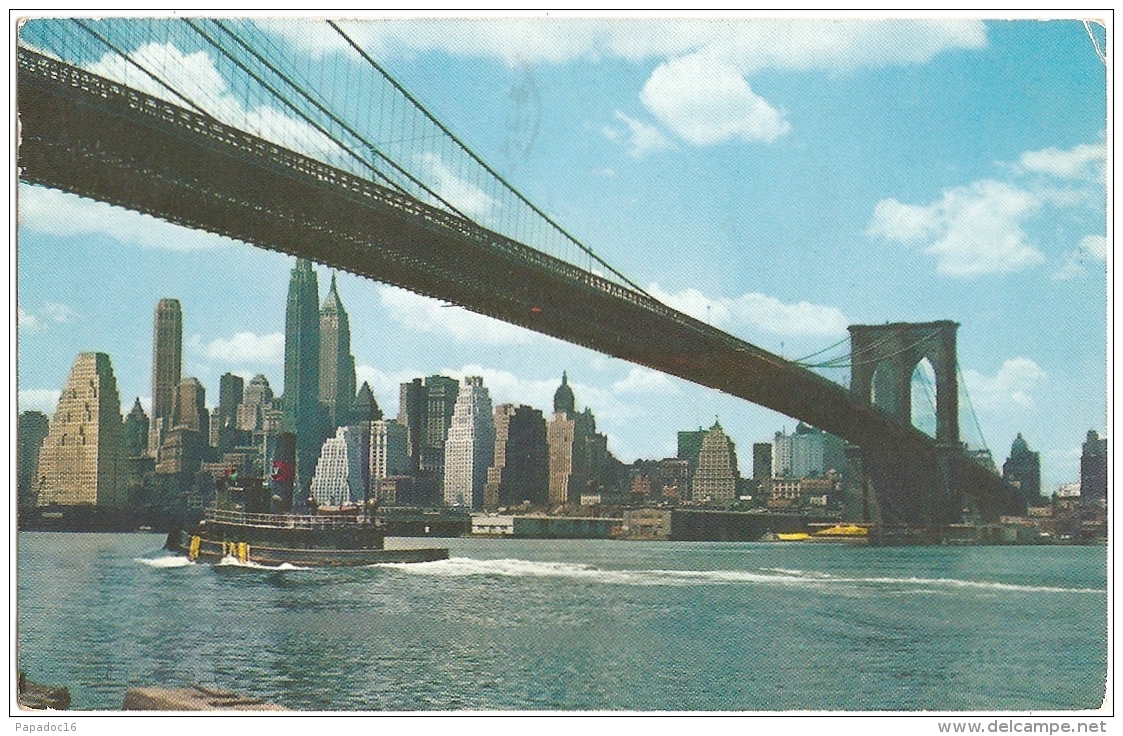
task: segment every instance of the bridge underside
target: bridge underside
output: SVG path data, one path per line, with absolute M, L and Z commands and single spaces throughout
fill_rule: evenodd
M 961 495 L 970 492 L 996 513 L 1015 510 L 1015 497 L 1001 480 L 959 452 L 942 453 L 929 437 L 852 398 L 846 388 L 637 293 L 412 199 L 197 114 L 20 49 L 19 54 L 20 179 L 78 194 L 328 265 L 394 285 L 726 392 L 807 422 L 863 448 L 878 495 L 908 523 L 929 523 L 958 514 Z M 917 485 L 919 478 L 942 478 L 940 492 L 934 495 Z M 916 493 L 928 494 L 926 499 L 906 500 Z

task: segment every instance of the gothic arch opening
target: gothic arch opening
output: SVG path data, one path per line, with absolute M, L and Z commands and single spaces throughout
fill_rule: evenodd
M 918 362 L 912 373 L 910 384 L 910 394 L 911 402 L 910 420 L 912 425 L 931 437 L 935 437 L 937 433 L 937 386 L 936 373 L 930 360 L 926 357 Z

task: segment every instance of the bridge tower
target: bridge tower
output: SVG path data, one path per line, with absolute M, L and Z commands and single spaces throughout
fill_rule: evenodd
M 884 522 L 924 525 L 953 523 L 959 519 L 962 498 L 952 469 L 952 458 L 963 452 L 959 440 L 956 334 L 958 323 L 946 320 L 926 323 L 891 323 L 880 325 L 853 325 L 849 327 L 851 338 L 851 395 L 858 403 L 877 406 L 907 426 L 912 424 L 912 377 L 921 361 L 927 360 L 935 374 L 936 406 L 936 454 L 924 459 L 892 447 L 863 447 L 860 454 L 864 473 L 873 486 Z

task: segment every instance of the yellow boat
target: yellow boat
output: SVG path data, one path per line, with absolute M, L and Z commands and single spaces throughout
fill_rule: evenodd
M 775 537 L 780 541 L 804 541 L 809 539 L 811 535 L 807 533 L 800 532 L 796 533 L 778 533 Z

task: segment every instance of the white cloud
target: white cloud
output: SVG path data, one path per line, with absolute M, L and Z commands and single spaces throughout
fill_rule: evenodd
M 719 327 L 740 325 L 755 328 L 773 334 L 789 336 L 825 336 L 845 334 L 849 322 L 843 313 L 835 307 L 814 304 L 804 301 L 786 304 L 773 297 L 757 293 L 747 293 L 735 298 L 711 298 L 696 289 L 690 288 L 677 292 L 666 292 L 655 283 L 647 291 L 655 298 L 680 311 Z
M 924 206 L 902 204 L 894 199 L 883 200 L 876 205 L 866 234 L 920 247 L 926 252 L 937 257 L 937 272 L 954 277 L 973 277 L 985 274 L 1017 271 L 1044 262 L 1044 256 L 1036 246 L 1028 241 L 1022 225 L 1040 211 L 1044 202 L 1041 195 L 1005 182 L 982 180 L 969 185 L 945 190 L 939 202 Z
M 651 152 L 667 149 L 672 145 L 669 139 L 657 128 L 630 117 L 618 110 L 615 115 L 617 119 L 625 124 L 626 130 L 607 126 L 603 130 L 604 134 L 611 140 L 625 142 L 628 146 L 629 155 L 638 159 Z M 612 176 L 616 173 L 608 169 Z
M 188 340 L 188 346 L 209 360 L 229 365 L 259 364 L 274 365 L 282 365 L 284 357 L 284 335 L 281 331 L 259 336 L 249 331 L 236 333 L 231 338 L 217 338 L 204 344 L 198 334 Z
M 229 241 L 216 235 L 186 228 L 143 214 L 56 190 L 22 183 L 19 184 L 18 217 L 20 226 L 45 234 L 64 237 L 102 233 L 123 244 L 185 252 L 212 248 Z
M 22 329 L 34 332 L 42 328 L 42 322 L 32 314 L 25 311 L 22 307 L 18 307 L 17 318 L 17 326 Z
M 696 145 L 715 144 L 735 139 L 771 142 L 791 130 L 782 114 L 753 92 L 747 81 L 735 67 L 719 58 L 697 54 L 670 60 L 656 68 L 642 89 L 640 99 L 651 113 L 683 140 Z
M 745 73 L 767 68 L 845 70 L 859 67 L 926 62 L 945 50 L 985 48 L 986 32 L 982 21 L 887 20 L 879 21 L 720 19 L 624 19 L 508 18 L 348 21 L 341 24 L 345 31 L 369 51 L 381 55 L 410 52 L 441 51 L 456 55 L 499 59 L 511 67 L 529 63 L 561 64 L 580 59 L 620 58 L 632 62 L 685 55 L 702 51 L 727 58 Z M 318 28 L 305 23 L 278 21 L 267 25 L 300 47 L 315 52 L 345 50 L 345 42 L 326 26 Z
M 42 312 L 46 318 L 58 323 L 68 323 L 77 316 L 77 312 L 70 307 L 61 303 L 48 301 L 43 304 Z
M 434 189 L 440 197 L 464 214 L 476 220 L 492 218 L 498 209 L 498 201 L 475 184 L 457 176 L 438 154 L 427 152 L 421 156 L 423 164 L 429 171 L 435 182 Z
M 397 287 L 381 285 L 378 289 L 379 298 L 390 319 L 407 328 L 417 332 L 447 335 L 460 342 L 475 343 L 488 345 L 525 344 L 534 333 L 523 328 L 453 306 L 447 306 L 440 302 Z
M 977 409 L 990 410 L 1017 409 L 1029 409 L 1034 407 L 1035 400 L 1032 392 L 1043 383 L 1048 375 L 1033 360 L 1023 357 L 1006 360 L 994 376 L 988 376 L 972 369 L 964 369 L 963 376 L 967 391 L 973 404 Z
M 663 396 L 677 394 L 679 390 L 676 384 L 666 374 L 638 366 L 632 366 L 627 376 L 612 385 L 612 391 L 621 394 L 655 394 Z
M 1076 250 L 1068 255 L 1062 265 L 1052 274 L 1052 278 L 1057 281 L 1069 280 L 1086 273 L 1086 264 L 1101 264 L 1106 261 L 1107 253 L 1107 240 L 1105 236 L 1090 235 L 1082 238 Z
M 1064 179 L 1099 178 L 1103 176 L 1106 153 L 1106 146 L 1102 143 L 1096 144 L 1080 144 L 1069 150 L 1064 150 L 1053 147 L 1023 153 L 1019 160 L 1021 167 L 1028 172 L 1041 173 Z
M 41 389 L 26 389 L 18 391 L 18 401 L 21 411 L 36 410 L 46 413 L 49 417 L 56 411 L 61 394 L 61 390 Z
M 700 146 L 729 140 L 772 141 L 790 129 L 780 112 L 753 92 L 746 78 L 763 69 L 840 72 L 860 68 L 928 62 L 944 50 L 985 48 L 986 32 L 983 21 L 882 20 L 831 21 L 736 19 L 634 19 L 509 18 L 348 21 L 341 25 L 366 51 L 382 57 L 432 51 L 500 60 L 510 68 L 537 63 L 562 64 L 577 60 L 623 59 L 634 64 L 652 59 L 661 61 L 645 85 L 641 97 L 648 110 L 684 140 Z M 267 26 L 313 54 L 335 51 L 352 54 L 341 37 L 326 28 L 276 20 Z

